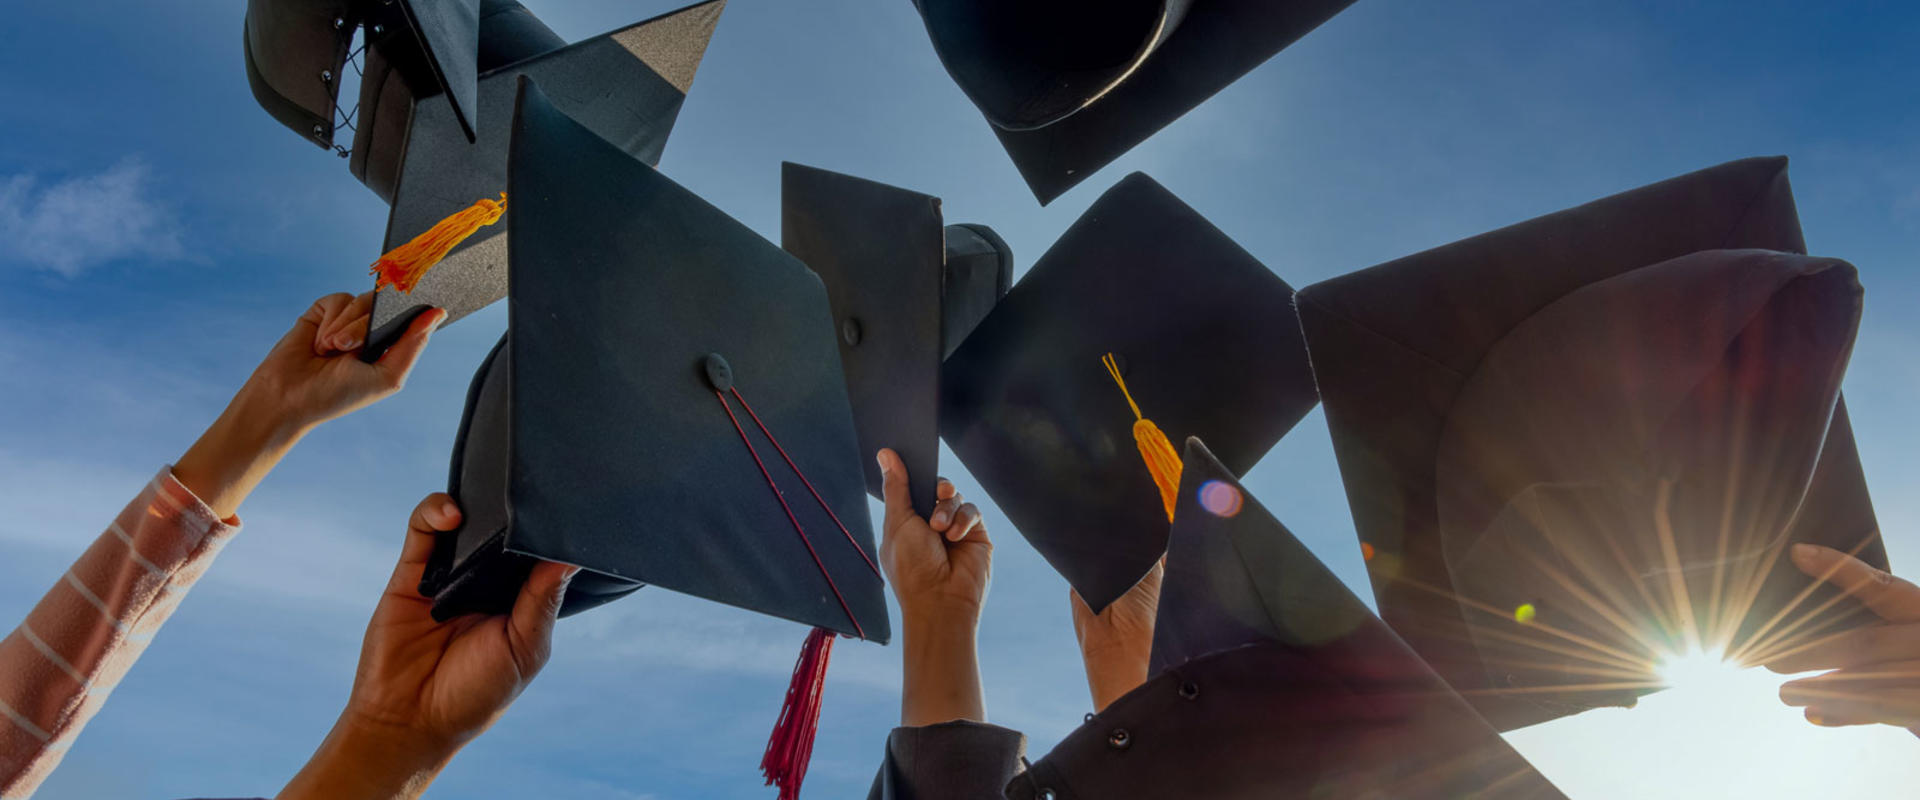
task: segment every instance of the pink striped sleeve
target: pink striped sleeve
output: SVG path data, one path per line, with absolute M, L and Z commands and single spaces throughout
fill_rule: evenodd
M 238 520 L 221 520 L 164 468 L 55 583 L 24 621 L 0 642 L 0 798 L 27 798 L 57 765 L 70 744 L 227 541 L 238 531 Z

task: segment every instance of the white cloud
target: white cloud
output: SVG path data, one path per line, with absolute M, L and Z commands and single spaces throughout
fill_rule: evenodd
M 136 159 L 127 159 L 97 174 L 71 176 L 43 187 L 37 175 L 24 174 L 0 178 L 0 261 L 14 261 L 72 278 L 103 263 L 129 258 L 177 259 L 183 255 L 179 227 L 170 210 L 150 195 L 150 168 Z

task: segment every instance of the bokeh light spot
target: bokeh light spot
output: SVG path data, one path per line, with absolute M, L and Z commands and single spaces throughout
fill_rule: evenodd
M 1244 500 L 1240 491 L 1230 484 L 1219 480 L 1208 480 L 1199 487 L 1199 500 L 1204 509 L 1219 517 L 1228 518 L 1236 516 L 1242 508 Z

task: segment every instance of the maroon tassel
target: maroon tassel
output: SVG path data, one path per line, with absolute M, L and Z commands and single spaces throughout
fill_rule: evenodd
M 771 735 L 761 763 L 761 768 L 767 784 L 779 786 L 778 800 L 797 800 L 810 762 L 820 714 L 825 680 L 835 634 L 825 628 L 815 628 L 809 635 L 798 658 L 779 718 Z

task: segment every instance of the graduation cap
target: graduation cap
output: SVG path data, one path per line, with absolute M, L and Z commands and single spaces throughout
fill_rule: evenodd
M 446 67 L 435 73 L 419 47 L 408 47 L 420 40 L 417 27 L 404 18 L 394 19 L 403 10 L 391 4 L 378 7 L 389 25 L 377 19 L 362 27 L 368 42 L 363 62 L 358 103 L 350 114 L 354 136 L 348 155 L 350 172 L 383 199 L 392 202 L 415 104 L 436 94 L 435 84 L 422 85 L 421 75 L 444 74 Z M 516 0 L 480 0 L 477 11 L 477 32 L 471 37 L 462 37 L 462 57 L 454 68 L 464 76 L 462 92 L 453 92 L 467 99 L 449 108 L 469 144 L 477 139 L 472 122 L 478 97 L 478 75 L 564 48 L 568 44 Z M 451 52 L 451 48 L 442 45 L 436 53 Z
M 786 162 L 782 174 L 782 246 L 814 271 L 824 282 L 840 339 L 840 352 L 863 455 L 888 447 L 899 453 L 907 466 L 913 506 L 924 515 L 932 512 L 938 475 L 938 419 L 941 363 L 1006 293 L 1011 283 L 1012 253 L 991 229 L 982 225 L 944 225 L 939 198 L 843 174 Z M 883 480 L 872 458 L 865 461 L 868 492 L 879 498 Z
M 1884 568 L 1886 561 L 1839 388 L 1859 318 L 1861 291 L 1850 265 L 1806 256 L 1783 157 L 1733 161 L 1310 286 L 1297 298 L 1335 448 L 1383 617 L 1498 728 L 1507 730 L 1599 706 L 1627 704 L 1658 687 L 1657 662 L 1696 650 L 1751 664 L 1787 645 L 1867 621 L 1855 602 L 1799 573 L 1781 555 L 1793 541 L 1829 545 Z
M 645 583 L 812 625 L 762 768 L 786 799 L 797 794 L 810 753 L 833 633 L 886 642 L 890 632 L 862 481 L 861 462 L 825 288 L 805 265 L 573 118 L 522 75 L 511 133 L 508 173 L 511 295 L 508 333 L 476 378 L 454 459 L 451 491 L 469 513 L 461 528 L 438 539 L 421 584 L 438 617 L 503 608 L 532 558 L 566 562 L 601 576 L 570 592 L 562 611 L 591 606 Z
M 1011 798 L 1354 797 L 1561 798 L 1561 794 L 1516 752 L 1244 488 L 1198 439 L 1189 439 L 1155 628 L 1152 679 L 1093 716 L 1010 785 Z
M 392 207 L 382 252 L 391 251 L 480 199 L 495 198 L 506 189 L 508 137 L 516 80 L 523 75 L 541 82 L 564 112 L 624 152 L 656 165 L 726 0 L 711 0 L 491 70 L 478 76 L 476 141 L 469 142 L 451 105 L 434 99 L 414 99 L 399 138 L 379 139 L 355 150 L 367 150 L 369 176 L 379 177 L 378 164 L 392 164 Z M 452 322 L 503 297 L 507 288 L 507 228 L 499 225 L 485 228 L 457 246 L 408 293 L 388 286 L 375 297 L 365 355 L 374 358 L 394 342 L 417 314 L 432 306 L 446 309 Z M 544 29 L 524 9 L 487 15 L 481 38 L 491 59 L 542 47 Z M 370 132 L 382 129 L 379 119 L 361 123 Z M 495 20 L 505 33 L 492 33 Z M 399 116 L 382 111 L 383 120 Z
M 889 636 L 880 583 L 872 567 L 870 522 L 862 491 L 860 462 L 824 288 L 804 265 L 573 119 L 529 80 L 513 130 L 510 180 L 516 204 L 506 223 L 523 246 L 510 249 L 513 284 L 509 330 L 475 378 L 450 481 L 469 518 L 461 531 L 444 538 L 426 578 L 440 615 L 501 608 L 511 593 L 454 606 L 472 555 L 489 549 L 575 564 L 611 578 L 651 584 L 882 642 Z
M 1046 204 L 1346 8 L 1349 0 L 915 0 L 935 49 L 950 75 L 987 118 L 1037 198 Z
M 256 100 L 274 119 L 321 148 L 333 146 L 340 81 L 359 22 L 360 3 L 353 0 L 248 0 L 243 26 L 243 58 L 250 89 Z
M 1170 512 L 1157 481 L 1178 476 L 1150 463 L 1178 459 L 1169 444 L 1156 462 L 1147 462 L 1139 433 L 1148 418 L 1168 435 L 1221 441 L 1220 456 L 1232 469 L 1250 469 L 1315 403 L 1315 393 L 1288 286 L 1200 215 L 1143 174 L 1135 173 L 1108 191 L 1064 234 L 948 359 L 943 377 L 942 436 L 1015 526 L 1097 612 L 1134 585 L 1164 553 Z M 1114 372 L 1102 364 L 1111 352 Z
M 259 104 L 278 120 L 323 148 L 333 146 L 336 125 L 353 123 L 335 113 L 343 71 L 351 55 L 349 47 L 356 30 L 365 28 L 368 57 L 379 62 L 382 78 L 389 72 L 408 87 L 411 97 L 441 97 L 468 140 L 472 142 L 479 56 L 480 23 L 483 12 L 521 6 L 511 0 L 408 0 L 375 3 L 368 0 L 249 0 L 244 29 L 244 54 L 250 85 Z

